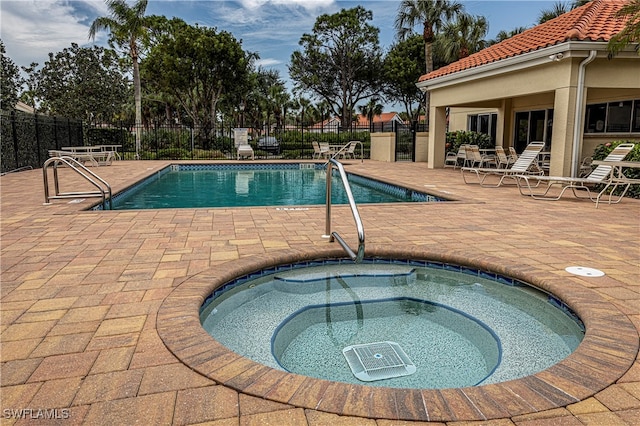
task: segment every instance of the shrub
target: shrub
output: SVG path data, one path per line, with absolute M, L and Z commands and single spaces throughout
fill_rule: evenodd
M 471 131 L 458 130 L 460 131 L 447 132 L 445 139 L 446 152 L 457 152 L 462 144 L 478 145 L 480 149 L 486 149 L 493 148 L 493 145 L 489 136 L 485 134 Z

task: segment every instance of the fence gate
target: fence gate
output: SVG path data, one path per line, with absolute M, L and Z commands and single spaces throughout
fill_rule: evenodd
M 399 124 L 397 123 L 395 131 L 396 137 L 396 142 L 395 161 L 415 161 L 415 144 L 416 134 L 414 125 L 410 124 Z

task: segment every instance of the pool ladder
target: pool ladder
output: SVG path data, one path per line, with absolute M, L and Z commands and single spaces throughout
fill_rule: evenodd
M 103 209 L 106 209 L 106 203 L 108 199 L 109 207 L 112 210 L 112 193 L 110 185 L 103 179 L 95 173 L 73 158 L 68 156 L 51 157 L 43 164 L 43 173 L 45 201 L 44 205 L 50 205 L 52 199 L 72 198 L 93 197 L 101 197 Z M 59 184 L 58 169 L 61 165 L 65 166 L 73 170 L 98 189 L 95 191 L 91 191 L 69 192 L 61 193 Z M 55 195 L 50 195 L 49 191 L 48 170 L 49 166 L 53 166 L 53 171 Z
M 364 257 L 365 245 L 365 238 L 363 225 L 356 205 L 353 196 L 343 165 L 338 161 L 332 158 L 327 161 L 326 194 L 326 234 L 322 236 L 329 239 L 330 242 L 337 240 L 352 260 L 356 263 L 361 263 Z M 332 173 L 334 166 L 337 168 L 343 184 L 356 225 L 359 243 L 357 253 L 352 250 L 349 246 L 340 236 L 337 232 L 331 232 L 331 183 Z

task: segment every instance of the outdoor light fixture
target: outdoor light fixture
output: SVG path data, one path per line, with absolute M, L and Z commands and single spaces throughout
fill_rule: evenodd
M 557 53 L 549 56 L 549 59 L 556 62 L 561 60 L 564 58 L 564 54 L 562 53 Z

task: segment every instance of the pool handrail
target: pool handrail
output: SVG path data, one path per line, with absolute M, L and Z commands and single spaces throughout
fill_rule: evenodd
M 63 155 L 63 156 L 49 158 L 43 165 L 43 176 L 45 201 L 44 205 L 51 205 L 51 199 L 91 197 L 101 197 L 103 209 L 106 209 L 106 203 L 108 199 L 110 209 L 112 209 L 112 191 L 110 185 L 102 178 L 72 157 Z M 58 165 L 63 165 L 73 170 L 81 176 L 92 185 L 98 189 L 96 191 L 65 192 L 65 193 L 60 192 L 58 173 Z M 49 195 L 48 168 L 52 165 L 53 167 L 54 185 L 55 195 Z
M 365 245 L 365 237 L 363 225 L 343 166 L 340 162 L 331 157 L 327 163 L 326 194 L 326 233 L 323 237 L 329 238 L 330 243 L 336 239 L 352 260 L 356 263 L 361 263 L 364 257 Z M 337 168 L 343 184 L 349 203 L 356 225 L 358 237 L 358 248 L 356 254 L 340 236 L 337 232 L 331 232 L 331 185 L 332 171 L 335 164 Z

